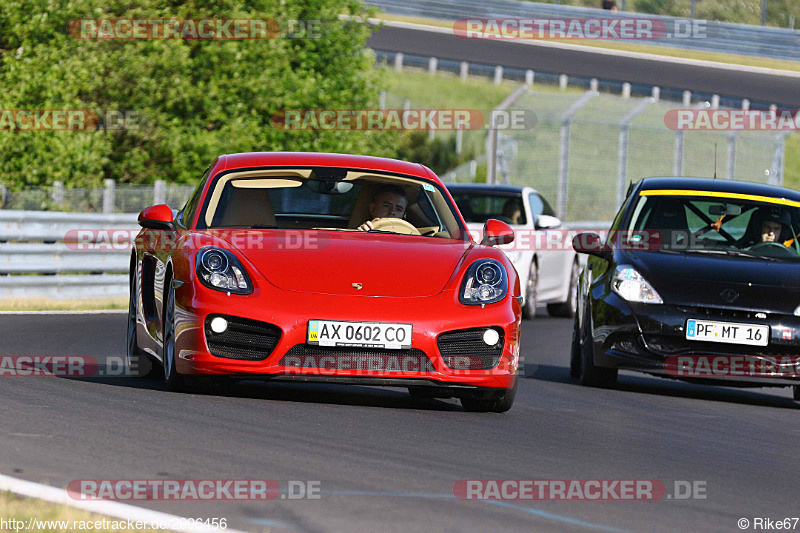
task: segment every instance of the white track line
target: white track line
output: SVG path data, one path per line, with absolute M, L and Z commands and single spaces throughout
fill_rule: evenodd
M 800 78 L 800 72 L 742 65 L 703 60 L 681 58 L 648 53 L 627 51 L 548 41 L 528 39 L 492 39 L 498 41 L 511 42 L 524 45 L 563 49 L 598 54 L 624 57 L 669 63 L 742 72 L 780 76 L 794 78 Z M 385 20 L 371 17 L 370 22 L 376 24 L 381 24 L 392 27 L 432 32 L 451 35 L 455 35 L 454 30 L 450 28 L 405 22 Z
M 83 510 L 119 519 L 145 522 L 150 523 L 155 522 L 165 525 L 175 524 L 187 518 L 151 510 L 120 502 L 100 500 L 96 501 L 88 501 L 76 500 L 70 497 L 66 490 L 50 486 L 19 479 L 0 474 L 0 490 L 7 491 L 30 498 L 34 498 Z M 223 529 L 207 526 L 192 528 L 186 528 L 166 527 L 171 530 L 191 533 L 203 532 L 245 533 L 231 528 Z

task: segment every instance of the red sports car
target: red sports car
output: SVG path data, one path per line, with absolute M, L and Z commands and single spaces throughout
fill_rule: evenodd
M 184 207 L 177 213 L 165 205 L 150 206 L 139 215 L 140 231 L 131 258 L 128 352 L 132 365 L 142 354 L 162 364 L 167 389 L 179 390 L 199 375 L 221 380 L 242 379 L 291 380 L 407 387 L 412 395 L 423 397 L 457 397 L 469 411 L 507 411 L 514 401 L 520 342 L 521 295 L 517 272 L 502 252 L 492 246 L 513 241 L 512 229 L 500 220 L 487 220 L 482 244 L 471 241 L 462 218 L 445 187 L 429 168 L 418 164 L 374 157 L 313 153 L 248 153 L 219 156 L 206 170 L 201 182 Z

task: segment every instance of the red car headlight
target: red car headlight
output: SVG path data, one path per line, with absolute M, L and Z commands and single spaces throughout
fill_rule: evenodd
M 508 291 L 508 279 L 505 267 L 498 261 L 491 259 L 480 259 L 472 263 L 469 267 L 462 283 L 459 293 L 459 302 L 468 305 L 484 305 L 499 302 L 505 297 Z
M 200 248 L 196 256 L 195 266 L 197 275 L 202 284 L 209 288 L 220 291 L 238 294 L 250 294 L 253 290 L 252 284 L 243 266 L 234 254 L 222 248 L 211 246 Z

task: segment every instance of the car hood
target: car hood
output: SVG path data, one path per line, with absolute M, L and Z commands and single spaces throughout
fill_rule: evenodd
M 715 255 L 654 252 L 616 252 L 624 254 L 620 262 L 631 264 L 648 280 L 667 304 L 743 308 L 792 314 L 800 303 L 800 263 L 764 260 Z M 739 294 L 731 299 L 734 294 L 729 289 Z
M 224 239 L 265 278 L 274 285 L 284 290 L 330 294 L 399 297 L 419 297 L 435 295 L 442 291 L 472 246 L 471 243 L 447 239 L 391 234 L 337 231 L 291 230 L 226 230 Z

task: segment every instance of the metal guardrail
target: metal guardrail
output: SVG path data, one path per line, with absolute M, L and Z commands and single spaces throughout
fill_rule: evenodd
M 648 40 L 645 44 L 709 51 L 757 56 L 788 60 L 800 60 L 800 30 L 711 21 L 702 21 L 705 36 L 679 37 L 686 34 L 678 28 L 686 28 L 686 19 L 629 12 L 611 12 L 606 10 L 513 0 L 493 0 L 489 2 L 478 0 L 366 0 L 367 4 L 377 7 L 385 13 L 456 21 L 465 18 L 590 18 L 594 17 L 613 18 L 645 18 L 658 19 L 664 22 L 667 34 L 659 39 Z
M 107 215 L 26 211 L 0 211 L 0 299 L 35 297 L 57 299 L 84 299 L 128 296 L 130 248 L 124 245 L 123 235 L 134 237 L 138 232 L 135 215 Z M 605 228 L 611 224 L 603 222 L 570 222 L 564 228 Z M 79 242 L 64 243 L 65 238 L 80 236 L 80 230 L 86 230 Z
M 0 211 L 0 299 L 38 297 L 58 299 L 120 297 L 127 295 L 130 251 L 130 242 L 139 230 L 136 214 L 117 214 L 113 215 L 27 211 Z

